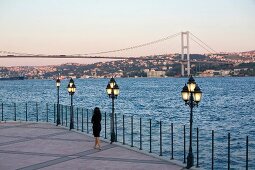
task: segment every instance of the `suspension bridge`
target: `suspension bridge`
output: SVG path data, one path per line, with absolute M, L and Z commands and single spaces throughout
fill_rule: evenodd
M 190 40 L 197 44 L 200 47 L 206 51 L 210 54 L 218 54 L 218 53 L 203 41 L 192 33 L 188 31 L 184 32 L 181 32 L 153 41 L 137 45 L 132 46 L 130 47 L 113 50 L 95 52 L 79 54 L 70 54 L 66 55 L 62 54 L 61 55 L 43 54 L 21 53 L 9 51 L 0 51 L 0 59 L 3 58 L 70 58 L 99 59 L 133 59 L 146 60 L 150 60 L 149 58 L 141 56 L 137 57 L 133 57 L 113 56 L 108 55 L 111 54 L 128 51 L 140 48 L 149 46 L 163 42 L 177 37 L 181 37 L 181 58 L 180 60 L 168 59 L 181 64 L 181 75 L 184 76 L 188 76 L 192 73 L 190 73 L 191 67 L 191 63 L 196 62 L 201 62 L 201 61 L 191 60 L 190 57 Z M 210 61 L 202 61 L 204 62 L 209 62 L 210 64 Z

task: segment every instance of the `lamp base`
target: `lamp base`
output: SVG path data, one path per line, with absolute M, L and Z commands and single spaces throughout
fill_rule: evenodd
M 189 152 L 188 156 L 187 157 L 187 167 L 185 168 L 190 169 L 194 164 L 194 158 L 193 153 Z
M 114 141 L 115 143 L 115 132 L 111 132 L 111 143 L 110 143 L 111 145 Z
M 57 126 L 61 124 L 60 120 L 57 120 L 56 126 Z
M 74 129 L 74 125 L 71 121 L 70 126 L 70 130 L 73 129 Z

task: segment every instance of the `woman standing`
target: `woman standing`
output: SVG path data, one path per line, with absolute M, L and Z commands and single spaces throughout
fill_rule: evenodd
M 97 145 L 100 151 L 101 149 L 100 143 L 99 136 L 100 138 L 101 124 L 101 113 L 99 108 L 97 107 L 95 107 L 93 115 L 91 121 L 93 124 L 93 134 L 95 138 L 95 144 L 94 149 L 98 148 L 97 147 Z

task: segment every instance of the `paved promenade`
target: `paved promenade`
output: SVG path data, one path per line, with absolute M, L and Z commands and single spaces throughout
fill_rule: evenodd
M 12 169 L 29 170 L 39 169 L 48 170 L 74 170 L 78 169 L 83 170 L 103 169 L 108 170 L 114 169 L 119 170 L 180 170 L 185 168 L 161 159 L 154 157 L 128 149 L 128 147 L 124 147 L 120 144 L 110 144 L 106 141 L 102 141 L 101 145 L 103 150 L 93 149 L 94 143 L 94 138 L 88 135 L 69 130 L 65 128 L 56 126 L 52 124 L 27 122 L 0 122 L 0 170 L 14 170 Z

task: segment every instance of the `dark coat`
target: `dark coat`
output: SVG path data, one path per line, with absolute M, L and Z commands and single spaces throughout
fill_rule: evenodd
M 101 113 L 94 113 L 92 117 L 91 121 L 93 124 L 93 133 L 94 137 L 99 137 L 100 136 L 101 126 Z

